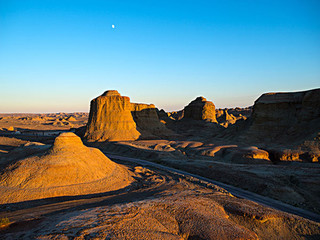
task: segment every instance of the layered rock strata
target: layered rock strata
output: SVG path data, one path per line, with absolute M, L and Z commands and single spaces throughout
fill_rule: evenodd
M 251 118 L 252 123 L 250 127 L 250 134 L 267 138 L 270 137 L 282 139 L 283 137 L 290 136 L 299 138 L 303 138 L 311 134 L 317 134 L 320 130 L 320 89 L 315 89 L 307 91 L 287 93 L 268 93 L 264 94 L 256 100 L 253 108 L 252 119 Z
M 91 101 L 90 111 L 88 123 L 86 129 L 85 138 L 90 141 L 124 141 L 135 140 L 141 138 L 148 138 L 158 136 L 168 136 L 174 134 L 163 125 L 159 120 L 155 106 L 152 104 L 147 104 L 131 103 L 129 97 L 122 96 L 115 90 L 110 90 Z

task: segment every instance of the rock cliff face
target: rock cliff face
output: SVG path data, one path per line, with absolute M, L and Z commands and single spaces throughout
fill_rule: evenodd
M 309 91 L 286 93 L 268 93 L 264 94 L 256 100 L 253 109 L 250 131 L 251 134 L 256 135 L 280 138 L 287 136 L 297 137 L 302 138 L 311 134 L 316 134 L 320 129 L 320 89 L 315 89 Z
M 143 138 L 151 138 L 156 136 L 165 137 L 173 135 L 173 132 L 166 128 L 164 124 L 160 122 L 155 105 L 151 104 L 149 104 L 131 103 L 131 112 L 134 120 L 137 126 L 138 131 L 140 132 Z
M 85 136 L 88 140 L 98 141 L 105 141 L 134 140 L 139 138 L 141 134 L 137 129 L 136 123 L 133 119 L 131 112 L 132 108 L 129 97 L 121 96 L 118 92 L 114 90 L 110 90 L 105 92 L 105 93 L 91 101 L 89 117 L 87 126 Z
M 157 114 L 155 106 L 152 104 L 146 104 L 130 103 L 130 98 L 122 96 L 115 90 L 109 90 L 100 96 L 92 100 L 91 103 L 89 118 L 86 130 L 85 137 L 90 141 L 124 141 L 135 140 L 139 138 L 148 138 L 158 136 L 169 136 L 173 133 L 164 126 L 160 121 Z
M 198 97 L 187 106 L 184 109 L 184 119 L 204 120 L 210 122 L 217 122 L 216 117 L 215 105 L 212 102 L 208 101 L 203 97 Z

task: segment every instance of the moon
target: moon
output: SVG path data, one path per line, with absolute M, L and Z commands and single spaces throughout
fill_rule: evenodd
M 115 25 L 113 23 L 112 26 L 113 30 L 115 27 Z

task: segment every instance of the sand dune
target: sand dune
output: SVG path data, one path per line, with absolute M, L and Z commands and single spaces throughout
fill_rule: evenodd
M 128 186 L 133 180 L 130 176 L 129 172 L 123 167 L 113 162 L 97 149 L 85 147 L 79 137 L 72 133 L 62 133 L 56 138 L 52 148 L 40 154 L 33 155 L 29 157 L 10 163 L 1 171 L 0 180 L 0 192 L 1 196 L 0 203 L 3 204 L 51 197 L 62 196 L 86 194 L 116 190 Z

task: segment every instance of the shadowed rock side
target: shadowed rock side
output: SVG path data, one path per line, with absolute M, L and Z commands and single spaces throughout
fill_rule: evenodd
M 223 110 L 220 110 L 217 115 L 217 119 L 220 124 L 221 125 L 225 127 L 228 127 L 228 125 L 236 123 L 236 122 L 238 119 L 234 116 L 233 115 L 228 113 L 227 109 Z
M 130 98 L 122 96 L 115 90 L 105 91 L 104 94 L 96 98 L 91 101 L 90 113 L 85 135 L 85 138 L 90 141 L 124 141 L 135 140 L 139 138 L 148 138 L 158 136 L 169 136 L 174 134 L 163 125 L 160 121 L 157 114 L 155 106 L 152 104 L 144 104 L 130 103 Z
M 55 140 L 53 147 L 44 153 L 31 156 L 8 164 L 1 173 L 0 178 L 0 204 L 11 203 L 29 200 L 60 196 L 88 194 L 116 190 L 128 186 L 133 180 L 125 168 L 113 162 L 104 155 L 99 149 L 85 147 L 80 138 L 72 133 L 61 133 Z
M 301 141 L 308 137 L 315 137 L 320 130 L 320 89 L 315 89 L 309 91 L 286 93 L 268 93 L 264 94 L 256 100 L 253 109 L 252 117 L 251 121 L 252 121 L 249 131 L 250 135 L 264 141 L 267 139 L 275 140 L 279 142 L 283 142 L 290 139 L 293 142 Z
M 201 120 L 205 120 L 209 122 L 217 122 L 216 117 L 215 106 L 212 102 L 208 101 L 203 97 L 198 97 L 188 105 L 184 108 L 184 117 L 182 117 L 188 119 Z
M 154 138 L 158 136 L 161 137 L 169 137 L 174 135 L 174 133 L 170 130 L 166 128 L 164 124 L 160 122 L 157 112 L 157 110 L 153 104 L 147 105 L 149 104 L 143 104 L 133 103 L 131 104 L 132 108 L 132 115 L 135 122 L 136 122 L 137 128 L 141 134 L 142 138 Z
M 251 113 L 251 107 L 247 107 L 249 108 L 234 108 L 216 109 L 216 116 L 218 123 L 222 126 L 226 128 L 236 123 L 240 120 L 241 121 L 243 121 L 250 117 Z
M 187 105 L 182 111 L 167 113 L 165 116 L 164 112 L 159 111 L 159 116 L 162 122 L 164 122 L 168 128 L 175 132 L 179 137 L 175 139 L 187 138 L 189 141 L 191 137 L 193 140 L 198 139 L 206 139 L 206 137 L 210 137 L 217 134 L 223 128 L 217 123 L 215 106 L 212 102 L 208 101 L 203 97 L 198 97 Z
M 169 112 L 168 115 L 171 119 L 176 120 L 181 120 L 184 116 L 184 110 L 180 110 L 180 111 Z

